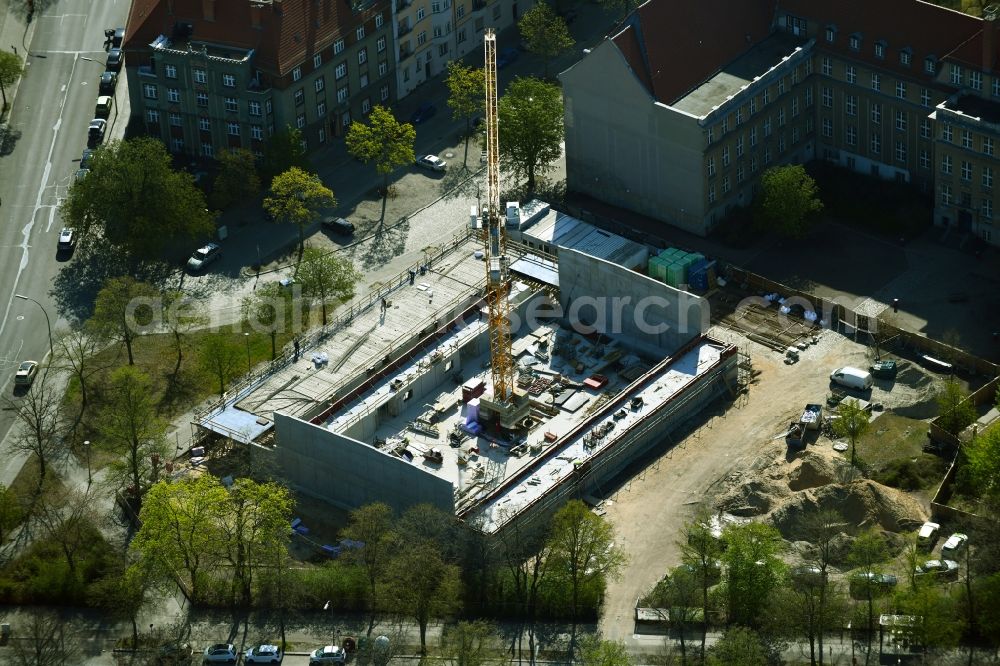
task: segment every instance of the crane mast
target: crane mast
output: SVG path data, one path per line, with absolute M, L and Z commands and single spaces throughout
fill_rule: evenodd
M 508 259 L 506 255 L 506 230 L 505 219 L 501 216 L 500 201 L 497 95 L 497 67 L 496 36 L 491 28 L 485 32 L 485 107 L 487 170 L 487 203 L 482 219 L 483 238 L 487 273 L 486 294 L 491 355 L 491 368 L 494 401 L 504 403 L 513 397 L 514 389 L 513 365 L 512 361 L 508 296 L 509 290 Z

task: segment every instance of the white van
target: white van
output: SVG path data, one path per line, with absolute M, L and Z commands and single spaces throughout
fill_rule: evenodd
M 831 382 L 835 383 L 848 388 L 859 390 L 866 390 L 872 387 L 873 383 L 873 377 L 869 372 L 850 366 L 846 366 L 834 370 L 830 375 Z

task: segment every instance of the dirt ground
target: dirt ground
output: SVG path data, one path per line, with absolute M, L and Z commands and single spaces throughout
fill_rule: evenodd
M 809 446 L 810 463 L 788 455 L 783 436 L 789 422 L 797 419 L 806 403 L 824 403 L 830 393 L 829 372 L 842 365 L 868 366 L 869 349 L 831 331 L 821 331 L 815 344 L 802 353 L 799 363 L 786 365 L 781 354 L 725 329 L 713 329 L 711 334 L 748 349 L 754 369 L 760 372 L 747 395 L 734 402 L 717 403 L 705 412 L 699 425 L 646 469 L 612 493 L 603 506 L 616 531 L 616 538 L 630 556 L 621 578 L 609 583 L 600 628 L 609 639 L 623 638 L 634 634 L 633 609 L 636 599 L 651 588 L 680 558 L 679 538 L 684 525 L 702 506 L 714 510 L 740 493 L 758 508 L 741 511 L 743 515 L 770 516 L 791 540 L 796 512 L 819 505 L 843 508 L 847 520 L 874 521 L 889 531 L 904 531 L 925 518 L 928 509 L 919 498 L 865 480 L 847 497 L 832 483 L 835 469 L 841 462 L 829 439 L 821 438 Z M 918 418 L 926 418 L 933 413 L 934 397 L 944 379 L 913 366 L 895 382 L 877 384 L 866 398 Z

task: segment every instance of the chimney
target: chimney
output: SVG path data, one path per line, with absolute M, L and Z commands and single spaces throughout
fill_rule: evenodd
M 982 66 L 983 70 L 988 73 L 993 71 L 995 63 L 997 59 L 996 52 L 998 41 L 996 38 L 997 26 L 997 20 L 1000 15 L 1000 4 L 993 3 L 983 9 L 983 15 Z
M 215 5 L 215 0 L 202 0 L 203 14 L 204 20 L 209 21 L 214 21 L 215 19 L 214 13 Z
M 252 27 L 256 29 L 260 29 L 262 24 L 262 9 L 260 4 L 256 2 L 250 2 L 250 19 Z

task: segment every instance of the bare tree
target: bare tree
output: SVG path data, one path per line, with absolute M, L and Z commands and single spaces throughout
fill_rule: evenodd
M 696 571 L 701 588 L 702 597 L 701 601 L 702 617 L 701 662 L 705 661 L 706 641 L 709 617 L 709 589 L 713 583 L 713 572 L 717 568 L 722 549 L 721 541 L 713 534 L 709 524 L 709 515 L 705 512 L 701 512 L 694 520 L 686 525 L 683 535 L 685 541 L 680 544 L 682 552 L 683 561 Z
M 834 510 L 824 510 L 807 516 L 802 527 L 806 540 L 812 545 L 807 559 L 821 571 L 818 577 L 810 576 L 806 580 L 807 585 L 802 585 L 798 591 L 803 599 L 815 594 L 819 622 L 817 630 L 819 661 L 820 666 L 824 664 L 823 649 L 824 634 L 828 623 L 828 598 L 830 590 L 829 569 L 835 555 L 836 539 L 847 524 L 842 515 Z M 810 603 L 804 605 L 810 607 Z
M 57 354 L 54 362 L 56 367 L 67 370 L 78 383 L 80 390 L 81 403 L 79 412 L 75 418 L 74 425 L 78 425 L 86 411 L 88 405 L 90 381 L 95 374 L 107 368 L 109 364 L 101 363 L 97 360 L 97 353 L 107 341 L 94 329 L 90 331 L 84 330 L 77 330 L 71 331 L 59 337 L 56 343 L 57 347 Z
M 16 430 L 9 448 L 14 452 L 35 456 L 39 466 L 39 488 L 44 483 L 49 464 L 63 448 L 63 418 L 61 396 L 46 382 L 35 382 L 18 402 L 5 397 L 4 404 L 16 414 Z
M 81 656 L 77 647 L 66 635 L 66 624 L 55 612 L 39 609 L 32 609 L 24 613 L 19 619 L 17 633 L 15 633 L 12 647 L 13 663 L 19 666 L 65 666 L 69 664 L 78 663 Z
M 95 503 L 96 493 L 94 488 L 88 488 L 83 491 L 54 485 L 35 507 L 34 517 L 42 527 L 48 537 L 59 545 L 70 573 L 75 574 L 77 570 L 79 552 L 95 538 Z

